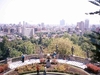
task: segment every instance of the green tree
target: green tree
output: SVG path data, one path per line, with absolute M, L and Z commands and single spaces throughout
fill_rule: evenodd
M 25 36 L 22 36 L 22 40 L 27 40 L 29 39 Z
M 70 33 L 69 35 L 66 31 L 66 33 L 64 33 L 63 37 L 65 38 L 69 38 L 70 40 Z
M 10 48 L 10 56 L 11 58 L 21 56 L 22 52 L 18 51 L 14 48 Z
M 90 39 L 92 43 L 96 48 L 96 50 L 92 50 L 93 54 L 94 60 L 99 61 L 100 61 L 100 33 L 93 31 L 93 32 L 90 36 L 91 39 Z
M 93 45 L 86 42 L 82 43 L 81 46 L 82 50 L 84 50 L 87 54 L 87 50 L 89 52 L 89 56 L 93 56 L 92 55 L 91 51 L 94 50 L 95 50 L 95 46 L 93 46 Z
M 71 39 L 72 42 L 73 40 L 73 44 L 78 44 L 79 38 L 76 34 L 72 34 Z
M 29 41 L 25 42 L 19 45 L 18 46 L 19 52 L 20 50 L 23 54 L 27 53 L 25 54 L 33 54 L 35 49 L 35 45 L 33 44 Z
M 81 46 L 81 44 L 86 42 L 89 43 L 90 43 L 90 38 L 82 36 L 80 36 L 78 41 L 78 45 Z
M 38 39 L 32 38 L 30 39 L 31 43 L 35 44 L 33 43 L 37 44 L 38 43 Z
M 38 43 L 38 44 L 42 44 L 42 36 L 40 36 Z
M 81 48 L 80 47 L 80 46 L 73 44 L 74 43 L 67 38 L 54 38 L 51 42 L 49 46 L 48 47 L 48 52 L 52 53 L 52 52 L 56 51 L 56 44 L 58 47 L 58 53 L 63 54 L 71 55 L 71 49 L 73 45 L 74 47 L 74 54 L 77 56 L 85 57 L 84 53 L 85 54 L 84 50 L 83 52 Z
M 83 35 L 85 37 L 89 38 L 89 34 L 93 33 L 91 32 L 93 31 L 85 31 Z
M 99 61 L 100 61 L 100 28 L 97 32 L 95 29 L 95 32 L 94 30 L 92 34 L 90 34 L 90 36 L 92 44 L 96 47 L 96 50 L 92 50 L 94 54 L 93 53 L 94 60 Z M 92 0 L 88 1 L 97 6 L 100 6 L 100 0 L 90 1 Z M 91 15 L 98 14 L 100 15 L 100 8 L 99 11 L 93 12 L 88 13 Z
M 3 54 L 2 54 L 4 59 L 7 58 L 8 54 L 7 56 L 7 50 L 9 49 L 10 45 L 10 41 L 8 41 L 7 37 L 4 36 L 3 39 L 2 44 L 0 45 L 2 45 L 1 49 Z
M 42 43 L 44 47 L 49 47 L 47 46 L 51 43 L 51 39 L 43 39 Z
M 3 55 L 1 48 L 0 51 L 0 60 L 4 59 L 3 58 L 2 53 Z

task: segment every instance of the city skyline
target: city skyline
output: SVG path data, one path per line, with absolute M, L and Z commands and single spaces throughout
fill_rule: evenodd
M 84 14 L 90 12 L 94 11 L 99 10 L 99 7 L 96 6 L 88 2 L 88 0 L 72 0 L 74 1 L 70 0 L 0 0 L 0 23 L 16 23 L 18 24 L 21 20 L 21 22 L 25 21 L 29 23 L 38 24 L 44 22 L 46 24 L 59 24 L 60 20 L 64 19 L 67 24 L 75 24 L 80 21 L 85 21 L 85 19 L 89 19 L 89 23 L 92 24 L 100 24 L 100 16 L 98 15 L 86 15 Z

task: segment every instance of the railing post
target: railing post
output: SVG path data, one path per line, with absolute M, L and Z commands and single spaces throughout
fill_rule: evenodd
M 7 64 L 13 63 L 12 62 L 12 58 L 7 58 Z

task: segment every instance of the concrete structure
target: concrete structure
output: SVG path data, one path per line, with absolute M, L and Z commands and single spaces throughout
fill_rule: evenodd
M 60 25 L 65 25 L 65 20 L 63 19 L 61 20 L 60 21 Z
M 23 26 L 23 28 L 22 35 L 27 37 L 28 38 L 32 37 L 34 34 L 34 28 L 30 28 Z
M 85 30 L 88 30 L 89 26 L 89 20 L 87 19 L 86 18 L 84 26 Z
M 19 26 L 17 28 L 17 33 L 20 33 L 18 34 L 22 33 L 22 28 L 23 27 Z
M 82 20 L 79 24 L 79 29 L 83 31 L 84 31 L 84 22 Z

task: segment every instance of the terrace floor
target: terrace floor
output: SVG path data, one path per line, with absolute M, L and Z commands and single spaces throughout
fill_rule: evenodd
M 9 68 L 11 69 L 15 69 L 17 67 L 23 66 L 23 65 L 35 63 L 39 63 L 41 61 L 38 59 L 32 59 L 28 60 L 25 60 L 23 64 L 22 61 L 20 61 L 9 63 Z M 79 68 L 84 69 L 87 67 L 84 63 L 81 63 L 76 61 L 72 61 L 60 59 L 58 59 L 56 60 L 60 63 L 64 63 L 68 64 L 79 67 Z

